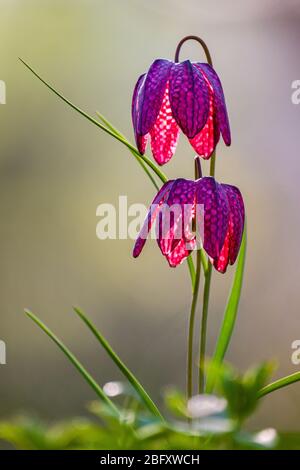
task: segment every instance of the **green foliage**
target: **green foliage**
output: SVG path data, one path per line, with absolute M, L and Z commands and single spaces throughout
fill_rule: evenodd
M 103 387 L 103 393 L 107 393 L 109 401 L 113 400 L 113 408 L 101 399 L 91 402 L 88 407 L 91 418 L 78 418 L 45 426 L 40 420 L 22 416 L 9 421 L 0 422 L 0 440 L 6 448 L 8 444 L 18 449 L 94 449 L 101 450 L 124 449 L 163 449 L 167 450 L 176 449 L 180 450 L 195 449 L 266 449 L 278 446 L 278 436 L 275 430 L 269 429 L 254 433 L 247 432 L 241 427 L 244 420 L 254 412 L 259 402 L 259 393 L 274 368 L 271 364 L 263 364 L 241 375 L 229 365 L 223 365 L 216 373 L 219 396 L 203 394 L 194 396 L 189 402 L 179 390 L 169 388 L 164 392 L 165 414 L 169 418 L 162 422 L 145 404 L 131 384 L 120 382 L 110 382 Z M 297 436 L 293 435 L 293 439 L 290 445 L 298 445 Z M 284 445 L 288 446 L 289 436 L 284 435 Z M 113 409 L 118 409 L 117 415 Z
M 264 449 L 269 448 L 259 443 L 259 439 L 262 433 L 251 434 L 247 433 L 237 433 L 233 436 L 228 435 L 214 436 L 198 436 L 173 429 L 168 429 L 162 425 L 154 424 L 148 424 L 140 427 L 135 433 L 129 433 L 126 427 L 116 423 L 105 426 L 90 419 L 84 418 L 76 418 L 47 426 L 38 420 L 23 416 L 0 424 L 0 438 L 2 442 L 1 449 L 11 447 L 24 450 L 76 450 L 80 449 L 95 450 L 136 450 L 140 449 L 147 450 L 196 450 L 201 449 L 205 450 L 216 449 Z M 274 440 L 274 448 L 287 450 L 300 449 L 300 433 L 283 433 Z
M 187 401 L 184 395 L 176 389 L 174 388 L 169 388 L 165 390 L 164 398 L 165 406 L 175 417 L 184 418 L 188 417 L 187 408 Z
M 222 363 L 228 348 L 234 328 L 237 316 L 239 303 L 243 281 L 243 277 L 246 257 L 247 235 L 247 228 L 245 223 L 243 236 L 239 254 L 238 256 L 237 265 L 232 286 L 226 307 L 222 324 L 213 357 L 213 361 L 216 367 Z M 215 379 L 213 372 L 208 374 L 206 389 L 207 393 L 211 393 L 214 387 Z
M 207 366 L 208 374 L 214 377 L 214 383 L 218 396 L 207 394 L 193 396 L 189 402 L 183 394 L 175 389 L 167 389 L 164 396 L 164 401 L 169 419 L 165 421 L 157 407 L 138 380 L 116 354 L 108 342 L 83 312 L 76 307 L 75 311 L 94 335 L 128 382 L 111 382 L 102 388 L 58 337 L 37 317 L 30 311 L 25 312 L 54 342 L 62 351 L 100 398 L 89 405 L 89 411 L 94 415 L 96 420 L 78 419 L 53 425 L 48 427 L 35 420 L 24 418 L 0 423 L 0 439 L 7 442 L 20 449 L 164 449 L 262 449 L 275 447 L 278 443 L 278 437 L 275 430 L 264 430 L 255 434 L 246 432 L 242 429 L 245 419 L 253 414 L 259 403 L 274 368 L 273 363 L 264 363 L 241 374 L 228 364 L 218 364 L 213 360 Z
M 294 373 L 279 379 L 267 385 L 261 389 L 260 393 L 260 397 L 262 397 L 282 388 L 283 388 L 291 384 L 293 384 L 299 381 L 300 379 L 300 372 L 295 372 L 297 373 Z
M 109 356 L 135 390 L 141 400 L 149 410 L 152 413 L 159 418 L 163 419 L 157 407 L 152 400 L 141 384 L 135 376 L 123 362 L 115 352 L 112 348 L 108 342 L 100 332 L 84 313 L 81 309 L 75 307 L 74 310 L 79 317 L 86 325 L 93 334 Z
M 56 449 L 60 450 L 85 449 L 105 450 L 132 449 L 155 450 L 162 449 L 166 450 L 211 449 L 265 449 L 277 447 L 281 445 L 299 447 L 299 436 L 294 434 L 291 439 L 285 434 L 281 443 L 275 430 L 269 429 L 256 433 L 251 433 L 243 431 L 230 419 L 231 405 L 221 412 L 215 409 L 206 410 L 201 407 L 203 417 L 192 416 L 193 412 L 182 394 L 175 390 L 167 390 L 165 397 L 165 402 L 168 408 L 169 418 L 168 422 L 159 421 L 143 409 L 139 400 L 132 395 L 132 390 L 124 388 L 124 393 L 116 398 L 117 401 L 123 400 L 124 404 L 119 418 L 115 415 L 107 405 L 98 400 L 90 403 L 87 408 L 91 414 L 91 418 L 78 418 L 47 425 L 36 419 L 24 416 L 15 418 L 9 421 L 0 422 L 0 439 L 3 449 L 12 446 L 17 449 L 48 450 Z M 194 397 L 193 400 L 203 404 L 202 400 L 216 402 L 221 400 L 216 397 L 203 395 Z M 258 375 L 250 371 L 249 376 L 243 378 L 247 384 L 259 382 Z
M 228 411 L 231 417 L 239 423 L 243 421 L 254 412 L 259 403 L 260 391 L 266 384 L 274 370 L 274 363 L 264 363 L 249 370 L 244 374 L 239 374 L 235 369 L 228 365 L 223 364 L 215 374 L 217 378 L 217 388 L 228 403 Z
M 24 417 L 18 417 L 11 421 L 3 422 L 0 425 L 0 439 L 11 444 L 17 449 L 32 450 L 51 450 L 76 449 L 80 448 L 85 449 L 91 449 L 99 445 L 100 441 L 104 445 L 109 442 L 107 440 L 108 435 L 106 430 L 90 420 L 77 418 L 64 422 L 62 422 L 47 426 L 34 418 Z
M 65 355 L 82 376 L 95 392 L 104 403 L 111 409 L 112 413 L 118 416 L 119 412 L 118 410 L 112 402 L 107 396 L 99 385 L 74 355 L 54 333 L 37 317 L 29 310 L 25 310 L 26 315 L 38 326 L 46 333 Z

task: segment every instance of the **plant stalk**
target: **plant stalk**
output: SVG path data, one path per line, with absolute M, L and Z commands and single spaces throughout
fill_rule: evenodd
M 194 332 L 195 316 L 198 299 L 200 282 L 201 270 L 202 257 L 201 256 L 201 250 L 197 248 L 196 270 L 195 279 L 193 288 L 193 292 L 191 308 L 189 321 L 188 340 L 188 346 L 187 369 L 187 399 L 191 398 L 193 390 L 193 350 Z M 195 167 L 195 180 L 196 180 L 202 177 L 202 173 L 200 157 L 196 156 L 194 160 Z M 192 229 L 196 230 L 198 228 L 196 226 Z
M 205 277 L 203 299 L 202 310 L 202 314 L 200 330 L 199 359 L 199 372 L 198 391 L 200 394 L 204 392 L 205 384 L 205 363 L 206 347 L 207 325 L 209 306 L 210 289 L 212 272 L 212 264 L 208 259 L 207 271 L 206 269 Z M 210 176 L 214 178 L 215 174 L 216 152 L 214 151 L 211 157 L 210 164 Z
M 201 255 L 200 250 L 197 250 L 196 271 L 195 283 L 193 293 L 192 302 L 189 321 L 188 344 L 187 370 L 187 399 L 191 399 L 193 388 L 193 342 L 194 334 L 195 314 L 197 305 L 199 290 L 200 283 L 201 265 Z
M 200 394 L 204 393 L 205 379 L 204 371 L 205 365 L 206 338 L 207 332 L 207 324 L 208 314 L 209 300 L 211 279 L 212 269 L 212 264 L 209 262 L 208 268 L 205 277 L 202 313 L 201 325 L 200 336 L 200 341 L 199 364 L 199 379 L 198 390 Z

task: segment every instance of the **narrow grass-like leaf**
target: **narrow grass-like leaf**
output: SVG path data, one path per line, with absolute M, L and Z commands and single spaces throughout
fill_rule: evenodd
M 147 156 L 141 155 L 135 147 L 131 143 L 102 124 L 80 108 L 75 105 L 68 99 L 60 93 L 51 85 L 42 78 L 30 65 L 26 63 L 23 59 L 19 58 L 19 59 L 39 80 L 63 101 L 80 114 L 92 123 L 122 143 L 128 148 L 133 151 L 137 153 L 138 157 L 144 161 L 157 175 L 163 183 L 168 180 L 166 176 Z
M 96 114 L 98 117 L 103 123 L 103 124 L 113 132 L 118 135 L 122 138 L 126 140 L 127 140 L 125 136 L 114 126 L 113 125 L 105 116 L 98 111 L 96 111 Z M 136 153 L 138 153 L 139 154 L 138 150 L 136 148 Z
M 192 290 L 194 290 L 196 275 L 194 263 L 192 257 L 192 255 L 188 255 L 187 262 L 192 284 Z M 105 125 L 111 130 L 122 137 L 123 138 L 125 138 L 123 134 L 110 123 L 102 114 L 97 111 L 96 112 L 97 115 Z M 159 188 L 149 171 L 143 162 L 137 158 L 138 152 L 136 149 L 136 151 L 130 150 L 135 157 L 136 157 L 138 161 L 143 167 L 144 170 L 148 175 L 156 189 L 159 190 Z M 202 249 L 201 252 L 201 261 L 205 272 L 207 268 L 207 260 L 203 251 Z
M 300 381 L 300 372 L 297 372 L 290 375 L 277 380 L 267 385 L 261 389 L 259 393 L 259 397 L 262 397 L 266 395 L 289 385 L 297 382 Z
M 159 186 L 144 162 L 140 157 L 139 159 L 139 153 L 130 148 L 129 150 L 135 158 L 136 160 L 143 169 L 158 192 L 159 188 L 160 190 Z M 124 135 L 113 126 L 102 114 L 97 111 L 96 110 L 96 114 L 99 118 L 110 130 L 124 139 L 127 140 Z
M 99 113 L 98 115 L 106 125 L 104 125 L 74 104 L 40 76 L 30 65 L 26 63 L 23 59 L 19 58 L 19 59 L 33 74 L 36 77 L 49 89 L 57 96 L 68 105 L 92 123 L 117 140 L 126 146 L 137 159 L 141 162 L 141 161 L 154 171 L 154 172 L 163 183 L 167 182 L 168 180 L 167 176 L 146 156 L 139 153 L 137 148 L 133 146 L 130 142 L 111 125 L 111 123 Z M 194 289 L 195 275 L 195 269 L 193 263 L 191 255 L 187 260 L 188 265 L 191 278 L 192 286 Z M 156 188 L 158 188 L 155 182 L 151 179 Z M 147 174 L 149 176 L 148 171 Z
M 121 416 L 120 412 L 111 400 L 107 396 L 99 385 L 74 355 L 63 343 L 40 319 L 29 310 L 25 310 L 26 315 L 38 325 L 56 344 L 62 351 L 79 372 L 90 386 L 91 386 L 98 396 L 105 404 L 109 408 L 113 415 L 120 418 Z
M 215 375 L 213 371 L 216 370 L 218 365 L 221 364 L 228 348 L 235 324 L 242 287 L 246 253 L 247 238 L 246 231 L 246 224 L 245 224 L 243 236 L 239 254 L 234 278 L 231 290 L 225 311 L 223 321 L 212 360 L 212 365 L 211 370 L 208 374 L 206 389 L 206 393 L 211 393 L 213 389 L 215 380 Z
M 83 312 L 78 307 L 74 307 L 75 312 L 87 326 L 94 335 L 101 345 L 105 350 L 113 361 L 130 383 L 137 393 L 149 411 L 154 415 L 158 417 L 163 420 L 163 418 L 160 412 L 155 404 L 150 397 L 141 384 L 131 371 L 127 367 L 119 357 L 114 351 L 108 342 L 95 326 Z

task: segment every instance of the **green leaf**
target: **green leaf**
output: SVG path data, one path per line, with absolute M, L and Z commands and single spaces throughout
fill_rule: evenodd
M 164 399 L 166 406 L 174 416 L 182 418 L 182 417 L 186 418 L 188 417 L 187 406 L 187 401 L 185 397 L 181 392 L 176 389 L 172 388 L 169 388 L 165 390 Z
M 125 145 L 130 150 L 136 153 L 139 159 L 143 160 L 157 175 L 164 184 L 168 179 L 164 173 L 147 157 L 143 155 L 141 155 L 135 147 L 123 137 L 117 134 L 107 127 L 102 124 L 87 113 L 78 107 L 74 104 L 68 99 L 60 93 L 52 86 L 47 82 L 30 66 L 23 59 L 19 58 L 19 59 L 39 80 L 48 88 L 62 100 L 72 108 L 92 123 Z
M 233 367 L 226 364 L 221 364 L 216 371 L 216 387 L 221 394 L 228 401 L 228 410 L 230 417 L 240 422 L 253 413 L 259 402 L 259 392 L 274 371 L 274 363 L 267 362 L 255 367 L 251 368 L 243 374 L 239 374 Z M 213 363 L 211 367 L 215 367 Z
M 25 310 L 26 315 L 38 325 L 56 344 L 63 352 L 70 361 L 80 373 L 86 381 L 93 389 L 99 397 L 111 411 L 115 416 L 120 417 L 121 415 L 119 411 L 112 401 L 109 399 L 102 389 L 94 379 L 87 371 L 84 367 L 74 355 L 63 343 L 42 321 L 29 310 Z
M 300 381 L 300 372 L 296 372 L 296 373 L 290 375 L 282 378 L 267 385 L 261 389 L 259 393 L 259 397 L 262 397 L 272 392 L 280 389 L 289 385 L 297 382 Z
M 150 178 L 149 172 L 145 170 L 145 163 L 150 168 L 151 168 L 161 181 L 163 183 L 167 182 L 168 180 L 167 176 L 145 155 L 141 155 L 136 147 L 135 147 L 118 131 L 114 127 L 101 113 L 97 113 L 99 118 L 106 124 L 104 125 L 98 121 L 81 109 L 60 93 L 51 85 L 46 81 L 29 65 L 23 59 L 19 58 L 19 59 L 33 74 L 36 77 L 49 89 L 57 96 L 69 106 L 89 121 L 126 146 L 139 162 L 140 164 L 143 163 L 143 168 L 157 189 L 158 187 L 152 176 Z M 195 271 L 191 255 L 187 260 L 192 284 L 192 288 L 194 287 Z
M 118 135 L 124 139 L 125 139 L 125 136 L 116 128 L 113 125 L 105 116 L 98 111 L 96 111 L 96 114 L 98 117 L 103 123 L 103 124 L 113 132 Z
M 237 315 L 243 280 L 246 252 L 247 239 L 246 232 L 246 224 L 245 224 L 243 236 L 239 254 L 234 278 L 231 290 L 225 311 L 223 321 L 217 342 L 215 351 L 211 362 L 217 366 L 222 363 L 228 348 L 234 328 Z M 213 372 L 208 375 L 206 390 L 207 393 L 211 393 L 214 386 L 214 374 Z
M 117 354 L 114 351 L 108 342 L 95 326 L 79 308 L 75 307 L 74 306 L 74 310 L 78 316 L 82 319 L 111 358 L 139 395 L 141 399 L 150 412 L 162 420 L 163 418 L 157 407 L 136 377 L 134 375 L 121 360 Z
M 32 450 L 43 449 L 47 449 L 45 436 L 46 432 L 46 428 L 41 422 L 34 418 L 30 418 L 26 416 L 21 416 L 16 419 L 8 421 L 4 421 L 0 422 L 0 440 L 9 442 L 15 446 L 16 448 Z
M 143 168 L 157 190 L 159 190 L 159 187 L 146 166 L 142 160 L 138 158 L 139 154 L 138 150 L 134 151 L 133 149 L 129 149 L 138 162 Z M 191 279 L 192 287 L 192 292 L 194 289 L 196 276 L 195 267 L 193 262 L 192 255 L 187 256 L 187 263 Z M 96 110 L 96 114 L 107 127 L 116 134 L 120 136 L 121 138 L 126 139 L 122 133 L 112 125 L 112 123 L 105 118 L 102 114 L 97 111 Z M 208 262 L 203 250 L 201 250 L 201 262 L 203 266 L 205 273 L 207 270 Z
M 140 155 L 138 151 L 134 151 L 134 150 L 130 148 L 129 150 L 143 169 L 158 192 L 159 188 L 160 189 L 157 183 L 144 162 L 140 157 Z M 97 111 L 96 110 L 96 114 L 103 123 L 112 131 L 117 135 L 126 140 L 127 140 L 124 135 L 113 126 L 102 114 Z

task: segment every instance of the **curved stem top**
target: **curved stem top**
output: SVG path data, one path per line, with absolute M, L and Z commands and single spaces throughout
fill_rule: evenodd
M 186 41 L 190 40 L 194 40 L 198 42 L 202 47 L 205 53 L 207 61 L 208 64 L 212 66 L 212 59 L 208 48 L 206 44 L 203 39 L 197 36 L 191 35 L 184 37 L 179 43 L 176 49 L 175 56 L 175 62 L 179 62 L 179 54 L 182 46 Z

